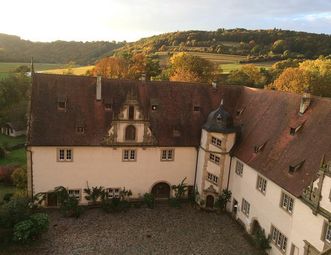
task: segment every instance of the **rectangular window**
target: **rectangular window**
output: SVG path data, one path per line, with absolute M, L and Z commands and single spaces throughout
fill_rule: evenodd
M 69 162 L 73 161 L 73 153 L 72 149 L 71 149 L 62 148 L 57 150 L 57 161 L 65 162 Z
M 83 127 L 76 127 L 76 132 L 79 134 L 84 134 L 85 130 L 85 128 Z
M 265 194 L 266 192 L 267 180 L 264 178 L 260 176 L 258 176 L 257 181 L 257 188 L 261 193 Z
M 162 150 L 161 153 L 161 161 L 172 161 L 174 158 L 174 150 L 172 149 L 168 150 Z
M 195 105 L 193 108 L 193 111 L 196 112 L 200 112 L 200 106 L 199 105 Z
M 291 214 L 292 214 L 293 210 L 294 203 L 294 199 L 287 194 L 286 193 L 282 193 L 281 198 L 281 207 L 285 210 Z
M 106 194 L 108 199 L 119 198 L 120 198 L 120 188 L 107 188 L 106 190 Z
M 209 158 L 210 161 L 218 165 L 220 164 L 220 157 L 215 155 L 216 154 L 210 153 Z
M 328 225 L 326 229 L 325 240 L 326 241 L 329 243 L 331 243 L 331 225 Z
M 221 142 L 223 142 L 219 139 L 215 137 L 212 137 L 212 141 L 211 139 L 213 145 L 214 145 L 220 148 L 221 146 Z
M 237 160 L 236 162 L 236 166 L 235 171 L 237 175 L 242 176 L 243 174 L 243 163 Z
M 136 150 L 125 149 L 124 151 L 123 149 L 123 161 L 136 161 Z
M 81 198 L 80 193 L 80 189 L 70 189 L 69 188 L 68 193 L 70 197 L 74 197 L 78 200 L 80 200 L 80 196 Z
M 244 214 L 248 217 L 249 217 L 250 205 L 243 197 L 242 202 L 242 204 L 241 209 Z
M 218 177 L 210 173 L 208 173 L 207 176 L 208 181 L 213 182 L 211 183 L 217 184 L 218 182 Z
M 286 252 L 287 242 L 288 241 L 287 237 L 283 234 L 276 228 L 273 225 L 271 228 L 271 236 L 272 241 L 282 252 Z

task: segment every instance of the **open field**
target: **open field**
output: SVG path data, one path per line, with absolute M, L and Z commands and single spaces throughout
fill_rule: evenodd
M 16 165 L 22 165 L 22 166 L 26 165 L 26 157 L 25 148 L 20 148 L 18 149 L 12 150 L 8 152 L 8 153 L 4 159 L 0 159 L 0 165 L 5 165 L 9 164 Z M 10 147 L 19 144 L 24 144 L 26 140 L 26 136 L 22 136 L 15 138 L 10 137 L 3 135 L 0 134 L 0 146 L 5 147 Z
M 182 208 L 171 208 L 162 206 L 154 209 L 142 208 L 136 209 L 132 208 L 127 212 L 115 214 L 107 214 L 99 209 L 89 209 L 78 219 L 61 217 L 59 211 L 50 211 L 50 226 L 48 232 L 43 236 L 41 241 L 36 242 L 31 246 L 18 246 L 5 250 L 3 254 L 13 255 L 70 254 L 166 254 L 208 254 L 231 255 L 260 255 L 265 254 L 251 245 L 243 229 L 226 214 L 219 215 L 202 211 L 186 206 Z
M 43 73 L 54 74 L 68 74 L 81 75 L 85 75 L 87 71 L 88 71 L 94 68 L 94 67 L 92 64 L 91 66 L 87 66 L 71 68 L 69 69 L 67 68 L 51 69 L 43 71 L 42 71 Z
M 3 200 L 3 196 L 7 193 L 14 193 L 15 191 L 15 187 L 13 186 L 7 185 L 3 185 L 5 184 L 0 183 L 0 204 Z
M 0 62 L 0 79 L 4 78 L 6 77 L 18 67 L 22 65 L 26 65 L 30 67 L 31 63 L 14 63 Z M 66 66 L 63 64 L 57 64 L 39 63 L 35 63 L 34 65 L 35 71 L 41 71 L 49 69 L 62 68 Z

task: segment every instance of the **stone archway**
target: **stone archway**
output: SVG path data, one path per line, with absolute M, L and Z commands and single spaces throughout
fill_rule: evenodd
M 170 185 L 164 182 L 158 182 L 160 183 L 156 183 L 152 188 L 151 192 L 155 198 L 156 199 L 169 199 L 170 197 Z
M 206 200 L 206 208 L 211 208 L 211 210 L 214 206 L 214 196 L 210 195 L 207 195 Z

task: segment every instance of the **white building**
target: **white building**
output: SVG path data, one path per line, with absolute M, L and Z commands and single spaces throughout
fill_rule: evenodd
M 81 191 L 88 186 L 102 186 L 115 196 L 123 186 L 132 191 L 135 198 L 142 197 L 145 192 L 152 192 L 158 199 L 172 196 L 171 185 L 178 184 L 185 178 L 192 194 L 195 186 L 198 192 L 197 201 L 202 206 L 212 208 L 224 188 L 233 192 L 228 209 L 250 234 L 262 228 L 272 238 L 270 254 L 311 255 L 327 250 L 331 241 L 331 206 L 330 202 L 331 172 L 330 162 L 331 158 L 331 100 L 314 97 L 234 86 L 219 86 L 215 88 L 206 84 L 189 84 L 185 83 L 108 80 L 92 77 L 34 74 L 27 149 L 28 161 L 29 191 L 31 195 L 41 192 L 47 193 L 47 206 L 57 206 L 57 198 L 52 191 L 57 185 L 66 187 L 81 200 L 82 205 L 86 202 Z

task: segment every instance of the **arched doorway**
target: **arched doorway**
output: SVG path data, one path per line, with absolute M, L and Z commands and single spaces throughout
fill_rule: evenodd
M 254 219 L 251 225 L 251 233 L 252 235 L 256 235 L 257 233 L 262 231 L 262 229 L 259 223 L 256 219 Z
M 170 196 L 170 187 L 167 183 L 163 182 L 156 183 L 152 188 L 151 194 L 152 193 L 156 199 L 168 199 Z
M 213 208 L 214 206 L 214 197 L 212 195 L 208 195 L 206 198 L 206 207 L 209 208 Z

